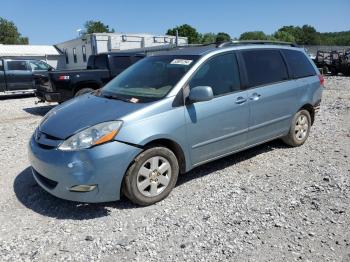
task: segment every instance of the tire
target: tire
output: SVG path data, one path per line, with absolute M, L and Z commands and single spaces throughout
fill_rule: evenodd
M 91 88 L 83 88 L 79 90 L 75 93 L 75 97 L 88 93 L 92 92 L 93 91 L 95 90 Z
M 338 75 L 338 71 L 336 69 L 332 68 L 331 71 L 331 75 L 334 76 Z
M 297 112 L 293 118 L 290 129 L 289 134 L 282 138 L 282 139 L 286 144 L 291 146 L 294 147 L 300 146 L 305 143 L 309 135 L 311 126 L 311 118 L 310 113 L 306 110 L 301 110 Z
M 322 71 L 323 75 L 329 74 L 328 73 L 329 71 L 327 66 L 323 66 Z
M 179 170 L 178 160 L 172 151 L 164 147 L 157 146 L 152 148 L 147 149 L 137 156 L 132 164 L 128 169 L 124 178 L 122 188 L 123 194 L 131 201 L 136 204 L 143 206 L 147 206 L 160 201 L 167 197 L 176 184 Z

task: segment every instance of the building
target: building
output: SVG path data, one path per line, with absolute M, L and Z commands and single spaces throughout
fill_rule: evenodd
M 6 45 L 0 44 L 0 57 L 7 58 L 11 58 L 16 59 L 14 58 L 25 59 L 35 59 L 44 61 L 50 65 L 55 68 L 61 68 L 65 66 L 64 55 L 57 49 L 53 46 L 45 45 Z
M 105 52 L 126 50 L 130 49 L 147 48 L 167 46 L 171 46 L 176 44 L 176 37 L 174 36 L 163 35 L 141 34 L 106 33 L 95 33 L 84 35 L 78 38 L 63 42 L 54 46 L 64 55 L 64 64 L 63 68 L 68 69 L 77 69 L 86 68 L 88 57 L 93 54 L 97 54 Z M 178 37 L 177 44 L 184 45 L 188 43 L 187 38 L 185 37 Z

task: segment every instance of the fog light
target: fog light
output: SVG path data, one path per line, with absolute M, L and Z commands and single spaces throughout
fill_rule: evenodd
M 68 190 L 70 191 L 75 192 L 89 192 L 93 190 L 98 186 L 96 185 L 77 185 L 72 187 Z

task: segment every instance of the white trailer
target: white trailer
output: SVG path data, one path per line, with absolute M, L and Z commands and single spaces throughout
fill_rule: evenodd
M 75 39 L 71 40 L 55 45 L 64 55 L 64 69 L 81 69 L 86 68 L 88 57 L 93 54 L 115 51 L 124 51 L 124 50 L 166 46 L 174 46 L 176 43 L 176 37 L 174 36 L 163 35 L 141 34 L 106 33 L 96 33 L 92 34 L 87 34 Z M 188 42 L 186 37 L 178 37 L 177 44 L 180 45 L 187 45 Z

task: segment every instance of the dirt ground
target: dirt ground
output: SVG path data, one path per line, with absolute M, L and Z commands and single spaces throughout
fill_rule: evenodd
M 125 199 L 113 203 L 83 204 L 66 201 L 53 197 L 40 188 L 32 178 L 27 157 L 27 143 L 43 115 L 56 105 L 40 104 L 35 106 L 33 97 L 0 99 L 0 260 L 7 261 L 200 261 L 350 261 L 350 77 L 326 77 L 326 86 L 320 111 L 317 116 L 308 141 L 302 147 L 290 148 L 277 140 L 202 166 L 180 177 L 176 187 L 167 199 L 149 207 L 137 207 Z

